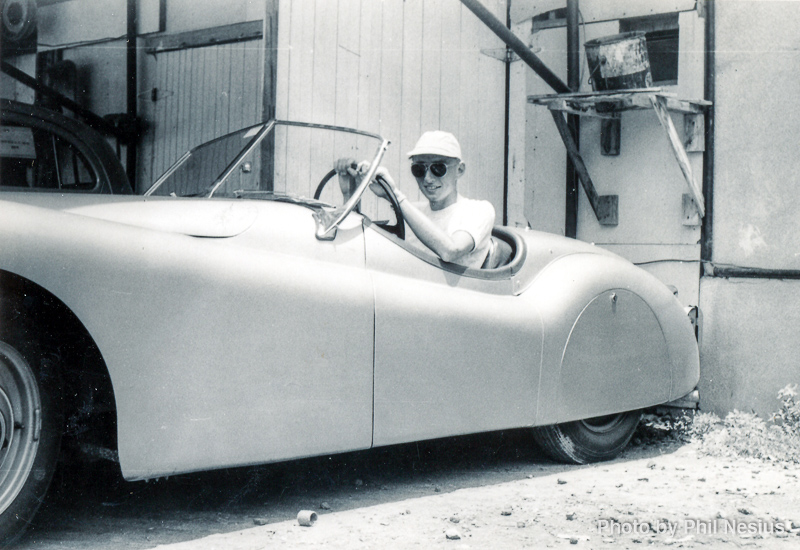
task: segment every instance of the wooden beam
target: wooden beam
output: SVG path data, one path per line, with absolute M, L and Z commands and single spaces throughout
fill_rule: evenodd
M 670 145 L 676 158 L 696 204 L 697 210 L 702 218 L 705 214 L 705 206 L 701 187 L 695 180 L 693 174 L 691 165 L 686 152 L 668 111 L 666 98 L 659 96 L 651 96 L 651 102 L 660 122 L 666 131 Z
M 159 34 L 147 38 L 145 42 L 145 51 L 149 54 L 155 54 L 163 52 L 245 41 L 262 39 L 264 30 L 264 24 L 262 20 L 258 20 L 174 34 Z
M 600 196 L 596 190 L 578 149 L 571 135 L 567 122 L 562 114 L 557 111 L 550 111 L 568 154 L 574 166 L 587 197 L 598 221 L 601 225 L 618 226 L 618 195 L 613 195 Z

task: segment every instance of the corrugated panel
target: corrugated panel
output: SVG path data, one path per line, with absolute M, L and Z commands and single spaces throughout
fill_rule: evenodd
M 140 99 L 140 111 L 147 124 L 147 131 L 142 142 L 139 181 L 144 190 L 187 150 L 206 141 L 260 121 L 262 116 L 263 56 L 263 40 L 242 42 L 164 52 L 146 56 L 142 78 L 144 91 Z

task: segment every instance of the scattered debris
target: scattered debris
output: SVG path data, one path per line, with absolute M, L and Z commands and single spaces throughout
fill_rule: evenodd
M 299 526 L 310 527 L 315 523 L 317 519 L 317 515 L 314 511 L 308 510 L 302 510 L 298 512 L 297 519 Z

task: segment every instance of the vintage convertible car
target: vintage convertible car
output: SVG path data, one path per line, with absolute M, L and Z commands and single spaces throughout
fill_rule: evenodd
M 329 126 L 271 121 L 211 141 L 187 153 L 143 195 L 7 192 L 0 194 L 0 468 L 0 528 L 11 537 L 31 518 L 50 480 L 62 439 L 105 438 L 102 444 L 115 450 L 125 479 L 138 480 L 186 472 L 271 462 L 469 433 L 525 427 L 557 459 L 578 463 L 612 458 L 627 444 L 644 408 L 675 400 L 694 390 L 699 377 L 698 345 L 688 314 L 667 286 L 627 261 L 596 246 L 550 234 L 496 227 L 493 252 L 482 270 L 450 265 L 404 241 L 405 227 L 394 197 L 390 206 L 365 191 L 389 144 L 373 134 Z M 336 157 L 369 158 L 372 170 L 344 205 L 330 169 Z

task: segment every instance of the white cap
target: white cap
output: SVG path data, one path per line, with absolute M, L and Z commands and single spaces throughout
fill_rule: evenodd
M 426 154 L 431 154 L 454 158 L 461 160 L 461 148 L 455 136 L 450 132 L 438 131 L 429 131 L 422 134 L 415 146 L 413 150 L 407 153 L 408 157 Z

